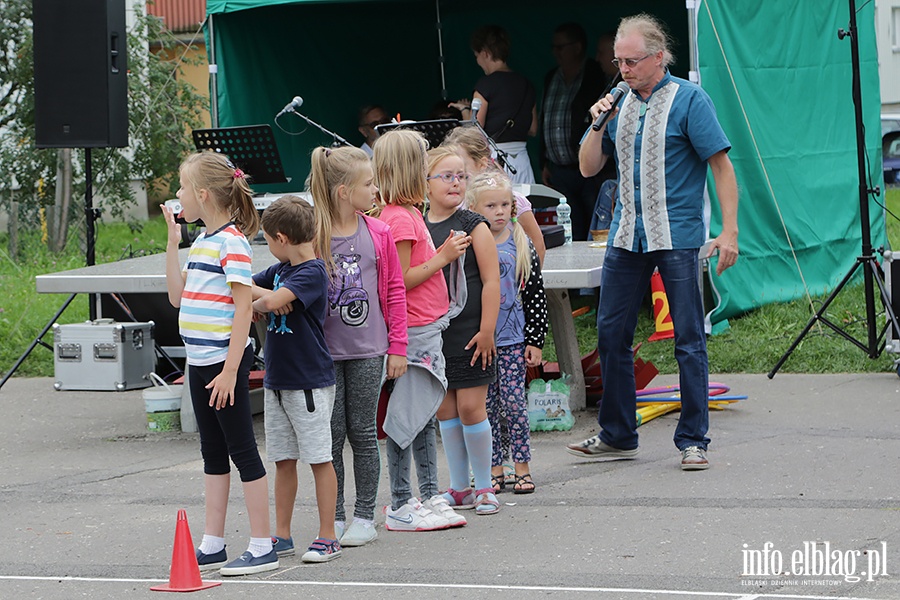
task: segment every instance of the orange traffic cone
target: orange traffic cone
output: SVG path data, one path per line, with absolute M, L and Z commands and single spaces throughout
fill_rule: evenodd
M 670 312 L 669 305 L 663 284 L 661 276 L 656 270 L 651 277 L 651 286 L 655 325 L 656 332 L 647 339 L 650 341 L 657 341 L 665 339 L 672 339 L 674 336 L 674 328 Z
M 177 522 L 173 549 L 169 583 L 149 588 L 154 591 L 188 592 L 201 590 L 221 585 L 221 582 L 203 582 L 201 578 L 186 515 L 186 511 L 182 509 L 177 512 Z

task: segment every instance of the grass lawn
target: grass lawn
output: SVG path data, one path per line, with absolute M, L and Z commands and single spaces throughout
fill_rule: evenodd
M 0 297 L 0 370 L 5 374 L 25 351 L 41 330 L 60 308 L 68 296 L 64 294 L 38 294 L 35 290 L 35 276 L 83 267 L 86 261 L 82 238 L 73 229 L 66 252 L 60 255 L 52 255 L 40 241 L 38 232 L 23 232 L 17 262 L 9 254 L 8 235 L 0 235 L 0 287 L 4 292 Z M 98 224 L 95 247 L 96 263 L 101 264 L 125 258 L 164 251 L 167 237 L 164 219 L 160 216 L 142 224 L 141 230 L 134 230 L 124 223 Z M 15 376 L 52 376 L 54 371 L 52 352 L 39 346 L 35 348 L 16 372 Z M 88 297 L 80 294 L 59 318 L 58 323 L 75 323 L 89 320 Z M 52 344 L 52 334 L 43 337 L 48 344 Z

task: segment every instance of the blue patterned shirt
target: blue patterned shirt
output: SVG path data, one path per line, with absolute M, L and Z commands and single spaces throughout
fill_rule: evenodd
M 623 100 L 618 115 L 609 122 L 603 138 L 602 153 L 616 158 L 620 185 L 609 237 L 613 246 L 636 252 L 699 248 L 706 241 L 707 225 L 704 220 L 704 194 L 709 158 L 720 151 L 732 148 L 717 119 L 712 101 L 701 87 L 686 80 L 674 77 L 667 72 L 646 101 L 633 91 Z

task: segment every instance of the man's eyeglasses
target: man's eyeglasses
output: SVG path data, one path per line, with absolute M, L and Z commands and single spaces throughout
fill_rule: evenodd
M 452 184 L 458 180 L 461 182 L 466 182 L 469 180 L 469 176 L 464 173 L 442 173 L 427 177 L 428 180 L 440 179 L 444 182 L 448 184 Z
M 652 53 L 640 58 L 634 58 L 622 59 L 616 58 L 611 61 L 616 68 L 620 68 L 620 64 L 624 63 L 626 65 L 630 68 L 634 68 L 639 63 L 649 57 L 653 55 Z

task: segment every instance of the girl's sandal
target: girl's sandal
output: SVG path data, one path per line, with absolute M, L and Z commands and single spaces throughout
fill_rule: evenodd
M 490 515 L 499 512 L 500 508 L 500 504 L 491 488 L 476 490 L 477 497 L 475 505 L 475 511 L 477 515 Z
M 515 494 L 529 494 L 534 492 L 536 487 L 529 472 L 523 475 L 516 475 L 516 482 L 513 489 Z
M 508 464 L 503 464 L 504 474 L 504 480 L 506 485 L 510 486 L 514 485 L 516 481 L 516 477 L 515 470 L 513 466 Z
M 506 482 L 503 475 L 492 475 L 491 478 L 492 486 L 495 494 L 503 491 L 506 487 Z

